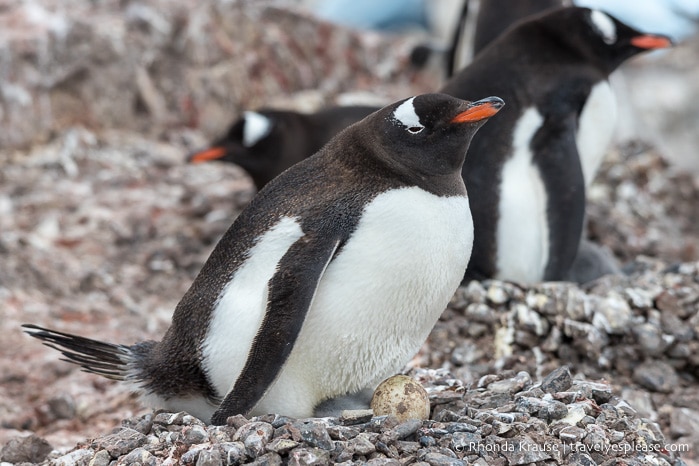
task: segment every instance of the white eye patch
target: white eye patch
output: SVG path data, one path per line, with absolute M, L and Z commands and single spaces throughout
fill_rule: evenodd
M 419 117 L 416 112 L 413 104 L 414 96 L 404 102 L 393 111 L 393 119 L 406 127 L 409 132 L 413 134 L 416 134 L 422 131 L 425 127 L 420 122 Z
M 250 111 L 247 111 L 243 113 L 245 121 L 243 132 L 243 145 L 246 147 L 250 147 L 254 145 L 269 134 L 271 132 L 272 124 L 271 120 L 267 117 L 259 113 Z
M 597 10 L 592 10 L 590 16 L 591 21 L 594 27 L 600 35 L 605 43 L 612 44 L 616 42 L 617 38 L 616 27 L 613 20 L 607 15 L 601 11 Z

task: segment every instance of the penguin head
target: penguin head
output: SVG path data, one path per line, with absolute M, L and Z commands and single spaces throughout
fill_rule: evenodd
M 644 33 L 633 28 L 609 14 L 597 9 L 578 7 L 568 7 L 555 10 L 539 17 L 539 21 L 546 27 L 549 32 L 553 32 L 558 42 L 564 43 L 608 74 L 612 72 L 627 59 L 646 50 L 666 48 L 673 45 L 672 40 L 665 35 Z
M 467 149 L 473 136 L 480 127 L 504 106 L 504 102 L 498 97 L 490 97 L 474 102 L 466 101 L 444 94 L 423 94 L 397 102 L 371 116 L 378 119 L 377 136 L 383 157 L 389 164 L 424 176 L 460 173 Z
M 298 161 L 294 155 L 290 155 L 285 152 L 294 152 L 284 141 L 284 127 L 288 124 L 285 119 L 294 118 L 293 112 L 285 112 L 268 110 L 247 111 L 233 124 L 225 135 L 214 142 L 210 148 L 194 153 L 187 158 L 190 163 L 200 163 L 218 160 L 238 165 L 246 171 L 252 178 L 257 188 L 260 189 L 276 175 Z M 294 159 L 289 162 L 285 159 Z

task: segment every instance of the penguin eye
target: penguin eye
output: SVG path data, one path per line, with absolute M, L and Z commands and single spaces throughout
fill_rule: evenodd
M 417 134 L 421 132 L 424 128 L 425 127 L 419 126 L 411 126 L 407 128 L 407 131 L 411 133 L 412 134 Z

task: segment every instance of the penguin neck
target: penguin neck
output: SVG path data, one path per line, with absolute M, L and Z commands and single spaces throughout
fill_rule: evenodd
M 452 171 L 444 169 L 444 173 L 437 173 L 433 170 L 419 170 L 399 162 L 393 154 L 389 154 L 382 148 L 375 148 L 371 149 L 367 146 L 362 146 L 360 152 L 362 158 L 368 159 L 366 165 L 372 167 L 370 170 L 398 180 L 406 186 L 414 186 L 436 195 L 445 197 L 454 196 L 466 196 L 466 190 L 461 173 L 463 161 Z

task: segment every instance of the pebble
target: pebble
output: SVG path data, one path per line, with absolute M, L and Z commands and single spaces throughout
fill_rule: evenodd
M 503 287 L 499 286 L 491 285 L 488 289 L 486 295 L 488 301 L 493 304 L 498 305 L 502 305 L 508 301 L 508 297 L 507 293 Z
M 633 372 L 633 380 L 643 387 L 655 392 L 668 393 L 678 386 L 679 379 L 673 367 L 663 361 L 655 360 L 640 364 Z
M 562 366 L 555 369 L 548 374 L 541 382 L 541 388 L 544 392 L 549 393 L 563 392 L 569 389 L 572 384 L 572 377 L 568 366 Z
M 132 464 L 153 465 L 177 450 L 180 463 L 197 466 L 252 464 L 258 466 L 348 464 L 394 465 L 398 464 L 457 465 L 593 464 L 617 458 L 630 465 L 641 464 L 641 452 L 631 450 L 606 455 L 598 451 L 623 442 L 665 442 L 657 424 L 644 420 L 621 399 L 613 397 L 611 387 L 604 383 L 571 378 L 568 367 L 560 367 L 550 372 L 539 384 L 533 385 L 531 376 L 525 372 L 504 371 L 483 378 L 481 386 L 462 390 L 460 398 L 453 398 L 433 410 L 432 419 L 400 422 L 393 416 L 375 416 L 365 422 L 349 426 L 341 424 L 348 418 L 294 419 L 271 415 L 253 418 L 231 417 L 227 426 L 207 426 L 197 420 L 175 413 L 160 413 L 127 420 L 124 425 L 151 426 L 151 431 L 145 433 L 126 427 L 92 441 L 91 448 L 80 450 L 80 464 L 99 466 L 114 464 Z M 413 376 L 434 393 L 461 386 L 448 372 L 415 368 Z M 684 435 L 695 427 L 696 410 L 673 413 L 677 427 L 673 435 Z M 592 454 L 586 456 L 571 449 L 564 449 L 562 445 L 578 444 Z M 540 445 L 551 445 L 548 451 Z M 189 443 L 198 438 L 202 443 Z M 178 441 L 166 441 L 174 436 Z M 609 401 L 596 405 L 602 399 Z
M 248 455 L 253 458 L 258 456 L 265 452 L 266 445 L 268 444 L 274 434 L 274 430 L 270 424 L 263 422 L 250 422 L 239 429 L 234 436 L 232 440 L 235 441 L 239 440 L 242 441 Z
M 370 420 L 373 416 L 373 411 L 370 409 L 364 409 L 360 410 L 343 410 L 339 418 L 341 424 L 346 426 L 351 425 L 364 423 Z
M 44 461 L 52 450 L 51 446 L 47 441 L 42 438 L 32 434 L 32 435 L 11 439 L 0 451 L 0 461 L 12 463 L 20 463 L 24 462 L 37 463 Z
M 314 447 L 317 447 L 323 450 L 331 450 L 334 448 L 334 444 L 327 431 L 327 429 L 324 423 L 320 421 L 315 421 L 307 420 L 305 421 L 298 421 L 291 424 L 292 435 L 296 441 L 303 441 Z

